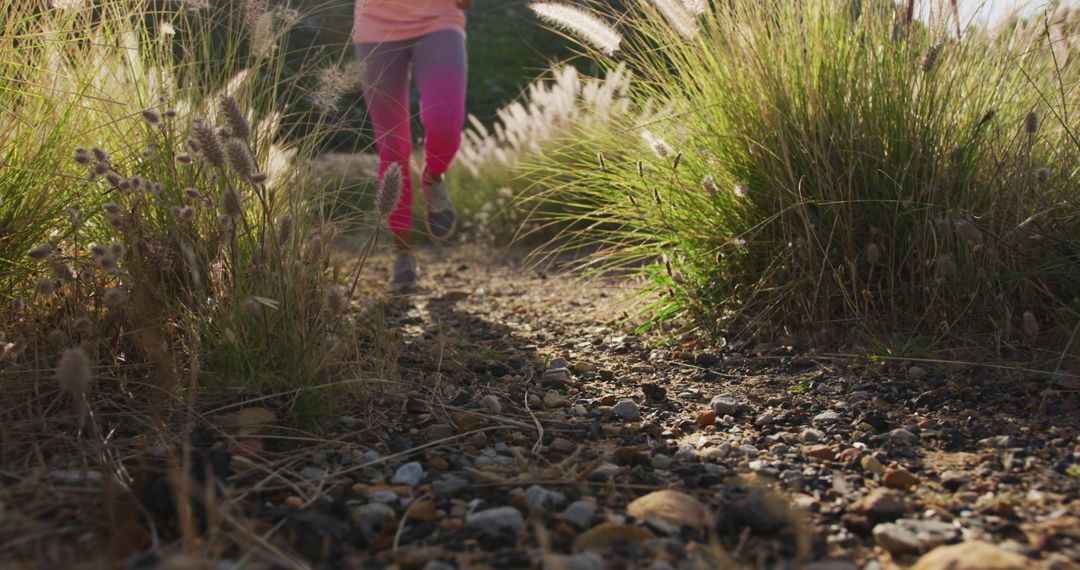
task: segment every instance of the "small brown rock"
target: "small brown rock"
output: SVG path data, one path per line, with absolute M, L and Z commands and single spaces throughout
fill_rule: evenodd
M 884 475 L 886 471 L 885 467 L 877 458 L 872 455 L 867 455 L 862 458 L 861 463 L 862 469 L 867 472 L 880 476 Z
M 863 515 L 874 522 L 890 521 L 902 517 L 906 510 L 906 504 L 902 495 L 894 490 L 883 488 L 877 488 L 868 495 L 852 504 L 847 511 Z
M 830 461 L 835 460 L 836 456 L 836 450 L 832 446 L 826 445 L 811 445 L 802 447 L 802 452 L 805 456 Z
M 660 490 L 639 498 L 629 504 L 627 512 L 636 519 L 643 520 L 653 517 L 678 526 L 686 526 L 701 530 L 706 524 L 708 517 L 708 511 L 704 504 L 693 497 L 682 492 L 671 490 Z
M 303 507 L 303 501 L 300 497 L 294 496 L 289 496 L 283 501 L 283 505 L 287 508 L 294 510 L 297 510 Z
M 882 483 L 887 487 L 902 490 L 907 490 L 913 487 L 918 483 L 918 479 L 913 473 L 902 467 L 890 467 L 885 472 L 882 478 Z
M 985 542 L 973 540 L 954 545 L 939 547 L 922 556 L 910 570 L 1032 570 L 1039 567 L 1034 561 Z
M 715 424 L 716 418 L 716 414 L 714 410 L 708 410 L 700 413 L 696 416 L 694 422 L 698 425 L 702 427 L 709 426 Z

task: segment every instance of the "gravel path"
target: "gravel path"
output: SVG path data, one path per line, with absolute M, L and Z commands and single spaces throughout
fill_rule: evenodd
M 121 501 L 102 514 L 101 472 L 52 470 L 45 478 L 8 476 L 0 490 L 0 546 L 52 563 L 34 567 L 215 568 L 542 568 L 556 570 L 706 568 L 807 568 L 812 570 L 1077 568 L 1080 555 L 1080 436 L 1077 394 L 1042 376 L 982 366 L 842 358 L 804 352 L 773 342 L 722 345 L 690 334 L 640 336 L 619 323 L 632 283 L 613 277 L 580 284 L 557 269 L 543 271 L 484 252 L 444 254 L 422 251 L 423 289 L 407 295 L 389 296 L 384 287 L 387 259 L 371 259 L 359 299 L 379 299 L 360 314 L 370 333 L 363 340 L 372 371 L 361 398 L 313 427 L 282 418 L 282 410 L 267 402 L 210 415 L 191 433 L 192 510 L 175 508 L 177 451 L 155 444 L 130 444 L 116 456 L 130 476 L 131 501 Z M 178 552 L 182 543 L 223 564 L 206 565 Z M 107 542 L 104 559 L 79 554 Z

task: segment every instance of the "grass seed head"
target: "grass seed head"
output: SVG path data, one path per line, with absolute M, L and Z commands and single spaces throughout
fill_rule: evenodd
M 184 189 L 184 193 L 186 197 L 192 200 L 198 200 L 201 198 L 201 194 L 197 188 L 189 187 Z
M 146 123 L 153 126 L 158 126 L 161 122 L 162 118 L 159 112 L 153 109 L 146 109 L 141 112 L 141 116 Z
M 37 293 L 43 295 L 49 295 L 57 291 L 60 287 L 60 282 L 50 278 L 46 278 L 39 281 L 36 288 Z
M 98 162 L 107 164 L 111 162 L 111 159 L 108 153 L 104 149 L 95 146 L 90 150 L 95 160 Z
M 114 202 L 110 201 L 109 202 L 105 202 L 102 206 L 106 213 L 113 215 L 122 215 L 123 212 L 121 207 Z
M 1025 311 L 1022 316 L 1022 325 L 1024 332 L 1029 339 L 1035 339 L 1038 335 L 1040 331 L 1040 324 L 1037 318 L 1032 311 Z
M 1035 111 L 1031 111 L 1026 116 L 1024 122 L 1024 130 L 1029 135 L 1034 135 L 1038 132 L 1040 125 L 1040 120 L 1038 115 Z
M 341 287 L 335 286 L 331 286 L 326 290 L 325 298 L 326 306 L 330 314 L 334 315 L 338 315 L 345 311 L 348 305 L 348 298 L 345 292 Z
M 127 293 L 121 288 L 115 286 L 104 291 L 102 299 L 105 304 L 111 307 L 117 307 L 124 303 L 127 298 Z
M 199 151 L 208 163 L 218 168 L 224 168 L 226 164 L 224 150 L 217 132 L 212 125 L 208 123 L 205 119 L 197 119 L 193 124 L 193 138 Z
M 93 158 L 88 150 L 83 148 L 77 148 L 74 155 L 73 159 L 77 164 L 85 166 L 89 166 L 93 162 Z
M 938 61 L 943 50 L 944 45 L 942 42 L 938 42 L 927 49 L 922 59 L 921 66 L 922 71 L 928 73 L 934 69 Z
M 966 219 L 958 219 L 954 224 L 957 235 L 966 242 L 974 246 L 978 246 L 984 244 L 984 236 L 982 231 L 973 223 Z
M 241 197 L 235 189 L 229 188 L 223 192 L 222 199 L 222 207 L 224 215 L 231 220 L 241 217 L 243 213 L 243 207 Z
M 176 160 L 179 164 L 187 166 L 193 164 L 193 158 L 190 154 L 186 153 L 181 153 L 176 155 Z
M 739 198 L 743 198 L 747 196 L 749 191 L 749 187 L 743 183 L 739 183 L 734 186 L 732 191 L 735 196 Z
M 704 192 L 708 194 L 711 197 L 718 195 L 718 189 L 712 175 L 707 175 L 703 177 L 701 182 L 701 186 Z
M 56 368 L 56 375 L 60 388 L 68 392 L 73 398 L 81 399 L 89 389 L 92 377 L 90 358 L 82 347 L 74 347 L 66 350 L 62 353 Z
M 877 265 L 880 261 L 881 252 L 879 246 L 875 243 L 871 243 L 866 246 L 865 254 L 867 261 L 871 265 Z
M 254 172 L 250 177 L 250 181 L 255 184 L 265 184 L 269 178 L 269 174 L 265 172 Z
M 31 260 L 40 261 L 49 256 L 54 251 L 54 247 L 50 244 L 44 243 L 30 249 L 27 253 L 27 255 Z
M 106 255 L 109 253 L 107 248 L 103 245 L 94 243 L 95 244 L 90 244 L 88 248 L 95 257 L 101 257 Z
M 387 168 L 380 183 L 376 198 L 376 206 L 380 217 L 387 217 L 396 207 L 400 198 L 403 184 L 403 174 L 401 165 L 397 163 L 392 163 Z
M 239 307 L 250 317 L 254 319 L 259 319 L 262 315 L 262 306 L 258 301 L 251 297 L 249 297 L 242 300 Z
M 71 266 L 65 261 L 61 259 L 54 259 L 50 261 L 50 268 L 55 277 L 62 280 L 71 280 L 76 277 L 75 273 Z
M 230 165 L 236 173 L 245 179 L 249 179 L 255 171 L 255 164 L 250 152 L 247 147 L 246 143 L 241 139 L 237 138 L 226 140 L 225 149 Z
M 251 136 L 251 127 L 246 115 L 235 97 L 229 94 L 222 94 L 219 99 L 219 107 L 229 128 L 231 136 L 246 140 Z
M 611 26 L 596 16 L 581 8 L 562 3 L 550 2 L 534 2 L 529 4 L 529 8 L 547 23 L 571 34 L 581 41 L 610 56 L 617 51 L 622 40 L 622 36 Z
M 1036 172 L 1036 179 L 1038 183 L 1043 184 L 1047 183 L 1049 180 L 1049 173 L 1048 169 L 1044 168 L 1039 168 Z
M 282 243 L 286 243 L 290 241 L 292 237 L 293 227 L 293 216 L 286 214 L 280 219 L 278 227 L 278 240 Z

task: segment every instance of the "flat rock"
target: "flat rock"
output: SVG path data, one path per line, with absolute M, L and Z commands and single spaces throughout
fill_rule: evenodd
M 566 496 L 562 493 L 551 491 L 538 485 L 533 485 L 524 491 L 524 498 L 526 504 L 530 510 L 550 511 L 562 506 L 566 501 Z
M 882 483 L 887 487 L 903 490 L 909 489 L 915 486 L 919 482 L 918 477 L 903 467 L 889 467 L 882 477 Z
M 558 516 L 559 519 L 567 522 L 579 528 L 588 528 L 598 508 L 597 503 L 590 501 L 580 500 L 572 503 Z
M 875 523 L 895 520 L 903 516 L 907 508 L 904 497 L 896 491 L 884 488 L 878 488 L 854 503 L 849 507 L 848 511 L 863 515 Z
M 710 401 L 710 405 L 717 416 L 722 417 L 726 415 L 734 416 L 738 414 L 742 406 L 742 401 L 733 395 L 721 394 L 713 397 Z
M 831 424 L 839 422 L 842 418 L 840 414 L 831 410 L 827 410 L 814 416 L 813 421 L 814 424 Z
M 702 503 L 693 497 L 682 492 L 671 490 L 660 490 L 639 498 L 629 504 L 627 511 L 630 516 L 643 521 L 654 517 L 663 521 L 679 526 L 686 526 L 698 529 L 702 528 L 707 524 L 708 510 Z
M 556 391 L 548 391 L 543 398 L 543 407 L 550 409 L 554 409 L 563 408 L 571 406 L 570 400 Z
M 489 536 L 500 536 L 518 533 L 524 526 L 524 516 L 515 507 L 504 506 L 473 513 L 467 517 L 466 524 L 473 530 Z
M 420 463 L 415 461 L 401 465 L 396 471 L 391 480 L 391 483 L 397 485 L 404 485 L 412 487 L 419 485 L 424 475 L 424 470 Z
M 893 523 L 884 523 L 876 525 L 873 530 L 873 536 L 877 544 L 894 555 L 919 554 L 958 539 L 960 535 L 959 529 L 952 524 L 938 521 L 907 519 L 901 519 Z
M 909 570 L 1033 570 L 1040 567 L 1036 562 L 1018 554 L 1013 553 L 986 542 L 971 540 L 959 544 L 938 547 L 921 557 Z
M 630 400 L 624 400 L 617 403 L 611 410 L 613 414 L 626 421 L 638 421 L 641 417 L 640 408 L 636 403 Z
M 802 451 L 803 455 L 818 459 L 831 461 L 836 459 L 836 449 L 830 445 L 817 445 L 803 446 Z

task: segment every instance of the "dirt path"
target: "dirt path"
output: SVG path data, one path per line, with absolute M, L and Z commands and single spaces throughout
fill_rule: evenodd
M 818 356 L 771 343 L 723 346 L 691 335 L 642 337 L 617 324 L 632 284 L 617 277 L 579 284 L 554 268 L 545 272 L 493 254 L 458 251 L 441 259 L 436 251 L 422 252 L 423 290 L 393 297 L 384 290 L 386 258 L 371 259 L 359 299 L 378 299 L 359 316 L 371 333 L 363 340 L 373 371 L 362 398 L 312 426 L 282 418 L 283 408 L 249 401 L 250 430 L 221 429 L 231 418 L 209 413 L 190 435 L 190 458 L 136 430 L 109 437 L 115 468 L 128 483 L 124 496 L 99 472 L 55 466 L 68 452 L 44 450 L 42 469 L 7 474 L 0 490 L 0 551 L 42 561 L 34 567 L 212 568 L 548 568 L 561 570 L 635 568 L 808 568 L 816 570 L 881 570 L 918 564 L 917 569 L 1075 568 L 1080 555 L 1080 482 L 1077 396 L 1040 377 L 975 366 L 945 366 L 912 362 L 887 364 Z M 206 566 L 174 553 L 183 548 L 227 565 Z M 191 509 L 177 508 L 173 497 L 189 492 Z M 176 478 L 180 464 L 190 466 L 191 479 Z
M 426 497 L 410 510 L 403 501 L 372 509 L 395 521 L 399 555 L 384 550 L 375 560 L 414 563 L 416 553 L 464 566 L 524 567 L 542 560 L 550 568 L 653 567 L 798 567 L 797 559 L 817 569 L 884 568 L 909 564 L 937 546 L 936 556 L 982 561 L 980 568 L 1012 568 L 1022 564 L 1074 567 L 1080 557 L 1077 396 L 1055 389 L 1047 380 L 973 366 L 948 368 L 911 362 L 884 366 L 846 359 L 819 358 L 769 343 L 719 348 L 688 334 L 675 343 L 637 336 L 613 324 L 629 284 L 614 278 L 580 285 L 560 274 L 464 254 L 432 263 L 429 251 L 424 290 L 390 302 L 389 321 L 401 333 L 400 370 L 403 381 L 416 388 L 392 429 L 380 434 L 386 454 L 429 447 L 380 471 L 397 495 Z M 363 484 L 356 488 L 370 499 L 388 488 Z M 919 568 L 949 568 L 949 561 L 931 559 Z

